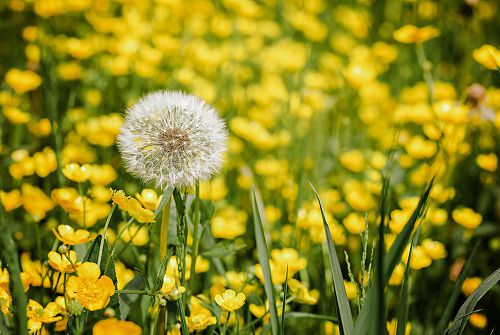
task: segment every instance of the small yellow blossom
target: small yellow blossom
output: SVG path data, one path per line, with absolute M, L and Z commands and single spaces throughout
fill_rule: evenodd
M 93 239 L 91 237 L 89 231 L 85 230 L 79 229 L 75 231 L 71 226 L 67 225 L 58 225 L 57 230 L 53 229 L 53 232 L 57 239 L 65 244 L 70 245 L 74 245 L 86 243 Z
M 425 252 L 431 259 L 435 260 L 444 258 L 447 254 L 444 244 L 440 242 L 431 240 L 432 239 L 427 238 L 422 241 L 422 246 Z
M 157 207 L 161 199 L 161 195 L 159 198 L 158 196 L 154 190 L 150 189 L 143 189 L 140 194 L 136 192 L 135 196 L 145 208 L 152 211 L 156 210 Z
M 440 32 L 439 30 L 431 26 L 427 26 L 419 28 L 413 25 L 405 25 L 394 32 L 394 39 L 402 43 L 421 43 L 436 37 L 439 36 Z
M 362 172 L 365 166 L 365 159 L 361 151 L 357 150 L 353 150 L 351 151 L 345 152 L 341 154 L 340 159 L 341 164 L 347 169 L 353 172 Z
M 130 321 L 120 320 L 115 319 L 117 318 L 109 318 L 102 320 L 98 321 L 92 328 L 92 335 L 120 335 L 124 334 L 131 335 L 141 335 L 142 331 L 140 327 L 134 323 Z
M 343 223 L 345 228 L 352 234 L 359 234 L 365 231 L 366 223 L 365 218 L 354 212 L 349 214 L 344 218 Z
M 92 172 L 91 167 L 90 165 L 85 164 L 81 166 L 79 164 L 75 163 L 71 163 L 63 167 L 62 171 L 63 175 L 67 177 L 69 179 L 76 182 L 84 182 L 88 180 L 91 176 Z
M 483 329 L 486 328 L 487 324 L 487 318 L 485 314 L 481 313 L 475 313 L 471 315 L 469 320 L 472 326 L 479 329 Z
M 11 211 L 21 206 L 22 204 L 22 196 L 20 191 L 18 190 L 13 190 L 9 192 L 0 191 L 0 200 L 4 208 L 7 212 Z
M 482 65 L 487 68 L 491 70 L 498 70 L 500 67 L 500 50 L 493 45 L 485 44 L 479 48 L 474 50 L 472 55 L 475 60 Z
M 28 70 L 25 71 L 13 68 L 9 70 L 5 76 L 5 80 L 9 86 L 13 88 L 16 93 L 24 93 L 35 89 L 39 87 L 42 83 L 42 79 L 39 75 L 32 71 Z
M 470 277 L 465 279 L 462 285 L 462 293 L 466 296 L 470 296 L 479 286 L 482 282 L 482 279 L 478 277 Z
M 476 164 L 483 169 L 487 171 L 492 172 L 496 171 L 498 165 L 498 161 L 497 156 L 493 153 L 489 154 L 481 154 L 476 157 Z
M 61 320 L 62 316 L 58 315 L 60 311 L 59 305 L 54 302 L 50 302 L 45 308 L 34 300 L 30 299 L 27 306 L 28 328 L 29 334 L 35 334 L 39 333 L 42 328 L 43 324 L 52 323 Z
M 216 295 L 214 300 L 222 309 L 229 312 L 233 312 L 237 310 L 243 306 L 245 302 L 246 297 L 244 293 L 240 293 L 236 294 L 236 292 L 232 290 L 226 290 L 220 295 Z
M 70 277 L 66 286 L 66 291 L 69 298 L 77 300 L 88 310 L 93 311 L 104 308 L 109 302 L 110 298 L 115 292 L 115 288 L 111 278 L 105 275 L 101 276 L 101 270 L 97 264 L 89 262 L 85 262 L 80 265 L 77 271 L 77 276 Z
M 478 227 L 482 222 L 482 218 L 481 214 L 477 213 L 471 209 L 466 207 L 461 208 L 453 209 L 452 216 L 453 220 L 457 223 L 465 227 L 470 229 L 474 229 Z
M 50 251 L 48 254 L 48 261 L 49 265 L 57 271 L 64 273 L 71 273 L 75 272 L 78 267 L 79 263 L 77 261 L 77 256 L 75 251 L 71 250 L 68 253 L 64 255 L 54 251 Z
M 287 283 L 290 290 L 296 297 L 296 302 L 311 305 L 316 304 L 319 298 L 319 291 L 315 290 L 308 290 L 306 286 L 302 283 L 296 279 L 290 278 Z

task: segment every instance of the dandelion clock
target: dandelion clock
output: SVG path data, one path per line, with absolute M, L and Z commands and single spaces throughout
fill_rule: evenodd
M 180 92 L 170 91 L 158 91 L 145 96 L 126 111 L 124 124 L 118 137 L 118 146 L 126 168 L 131 174 L 139 178 L 145 183 L 152 183 L 158 188 L 163 189 L 167 187 L 182 188 L 194 185 L 197 181 L 208 179 L 221 168 L 226 147 L 227 131 L 224 122 L 213 108 L 198 97 Z

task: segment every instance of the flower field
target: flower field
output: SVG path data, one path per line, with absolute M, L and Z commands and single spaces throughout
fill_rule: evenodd
M 320 0 L 8 0 L 0 1 L 0 334 L 162 334 L 276 334 L 417 334 L 497 334 L 500 328 L 500 190 L 498 160 L 500 153 L 500 48 L 499 2 L 491 0 L 328 1 Z

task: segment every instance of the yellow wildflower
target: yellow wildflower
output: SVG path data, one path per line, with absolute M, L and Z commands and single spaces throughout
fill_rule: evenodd
M 240 293 L 236 294 L 236 292 L 232 290 L 226 290 L 220 295 L 216 295 L 214 300 L 222 309 L 229 312 L 233 312 L 237 310 L 243 306 L 245 302 L 246 297 L 244 293 Z
M 489 154 L 481 154 L 476 157 L 476 164 L 483 169 L 490 172 L 494 172 L 497 168 L 498 164 L 498 160 L 496 155 L 493 153 Z
M 110 298 L 115 292 L 115 288 L 111 278 L 105 275 L 101 276 L 101 270 L 97 264 L 89 262 L 85 262 L 80 265 L 77 271 L 77 276 L 71 276 L 67 282 L 66 292 L 69 298 L 78 300 L 87 310 L 94 311 L 104 308 L 109 302 Z
M 301 282 L 293 278 L 289 278 L 287 283 L 290 290 L 296 297 L 296 302 L 311 305 L 316 304 L 319 298 L 319 291 L 315 290 L 309 291 L 305 285 Z
M 458 208 L 453 210 L 452 215 L 453 220 L 457 223 L 465 227 L 470 229 L 474 229 L 478 227 L 482 222 L 482 218 L 481 214 L 477 213 L 471 209 L 465 207 L 463 208 Z
M 475 60 L 482 65 L 487 68 L 491 70 L 497 70 L 500 66 L 500 50 L 493 45 L 485 44 L 479 48 L 474 50 L 472 55 Z
M 16 93 L 24 93 L 35 89 L 39 87 L 42 83 L 42 79 L 39 75 L 32 71 L 28 70 L 25 71 L 13 68 L 9 70 L 5 76 L 5 80 L 9 86 L 13 88 Z
M 79 164 L 75 163 L 71 163 L 63 167 L 62 171 L 63 175 L 67 177 L 69 179 L 76 182 L 84 182 L 88 180 L 91 176 L 92 172 L 91 170 L 91 166 L 87 164 L 85 164 L 81 166 Z
M 44 323 L 52 323 L 61 320 L 63 316 L 57 315 L 60 313 L 60 309 L 56 302 L 50 302 L 45 308 L 37 302 L 30 299 L 27 306 L 28 328 L 29 334 L 36 334 L 40 332 Z
M 152 211 L 156 210 L 157 207 L 161 199 L 156 193 L 153 189 L 143 189 L 140 194 L 136 192 L 135 196 L 145 208 Z
M 475 313 L 471 315 L 469 320 L 472 326 L 479 329 L 484 329 L 487 325 L 487 318 L 485 314 L 481 313 Z
M 22 204 L 22 199 L 21 192 L 18 190 L 13 190 L 9 192 L 0 191 L 0 200 L 4 208 L 7 212 L 11 211 L 21 206 Z
M 413 25 L 405 25 L 394 32 L 394 39 L 402 43 L 421 43 L 436 37 L 439 36 L 440 32 L 439 30 L 431 26 L 427 26 L 419 28 Z
M 482 279 L 478 277 L 470 277 L 465 279 L 463 283 L 461 288 L 462 292 L 465 296 L 470 296 L 479 286 L 482 282 Z
M 140 327 L 134 323 L 130 321 L 120 320 L 115 319 L 117 318 L 109 318 L 102 320 L 98 321 L 92 328 L 92 335 L 120 335 L 124 334 L 131 335 L 141 335 L 142 331 Z
M 342 166 L 353 172 L 362 172 L 365 166 L 365 160 L 363 155 L 361 151 L 357 150 L 353 150 L 351 151 L 345 152 L 341 154 L 340 159 Z
M 344 218 L 343 223 L 345 228 L 352 234 L 359 234 L 365 231 L 366 223 L 365 218 L 364 218 L 356 213 L 353 212 L 348 215 Z
M 427 238 L 422 241 L 422 246 L 425 252 L 431 259 L 435 260 L 444 258 L 447 254 L 444 244 L 440 242 L 431 240 Z
M 78 266 L 76 252 L 71 249 L 68 254 L 64 255 L 54 251 L 50 251 L 48 254 L 48 261 L 49 265 L 57 271 L 64 273 L 72 273 L 76 270 Z
M 74 245 L 86 243 L 93 239 L 90 236 L 90 232 L 86 230 L 79 229 L 75 231 L 71 226 L 67 225 L 58 225 L 57 230 L 53 229 L 53 232 L 57 239 L 65 244 L 70 245 Z

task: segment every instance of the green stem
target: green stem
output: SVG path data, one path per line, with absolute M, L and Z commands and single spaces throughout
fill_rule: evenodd
M 111 259 L 112 259 L 116 248 L 117 242 L 120 238 L 124 231 L 131 225 L 134 220 L 134 217 L 133 217 L 129 219 L 129 220 L 125 225 L 120 231 L 116 237 L 108 257 L 106 261 L 105 269 L 104 273 L 107 273 L 107 270 L 109 266 Z
M 112 208 L 111 211 L 108 216 L 103 230 L 102 237 L 99 250 L 98 259 L 98 263 L 97 261 L 98 266 L 100 266 L 103 252 L 104 242 L 105 244 L 106 233 L 112 216 L 117 205 L 114 203 Z
M 191 294 L 194 286 L 194 281 L 196 260 L 198 253 L 199 243 L 198 236 L 198 232 L 200 220 L 200 206 L 199 187 L 199 183 L 196 184 L 195 199 L 195 213 L 193 225 L 193 237 L 192 235 L 193 241 L 192 254 L 190 272 L 190 278 L 189 287 Z
M 121 290 L 116 290 L 115 293 L 118 294 L 131 294 L 148 295 L 155 295 L 153 294 L 155 293 L 148 290 L 140 290 L 128 289 L 125 289 Z
M 231 313 L 229 312 L 227 312 L 227 316 L 226 321 L 222 330 L 221 335 L 225 335 L 227 331 L 229 323 Z
M 434 92 L 434 83 L 431 71 L 430 64 L 427 59 L 426 57 L 424 48 L 422 43 L 417 43 L 416 46 L 417 59 L 423 71 L 423 76 L 429 91 L 429 104 L 430 102 L 431 106 L 435 99 Z

